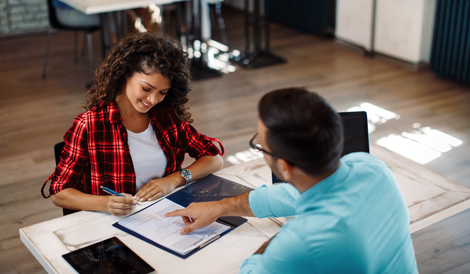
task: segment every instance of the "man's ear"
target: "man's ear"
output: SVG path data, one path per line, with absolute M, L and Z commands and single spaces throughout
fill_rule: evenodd
M 278 170 L 281 174 L 283 179 L 287 182 L 288 181 L 292 178 L 294 166 L 290 164 L 285 160 L 281 158 L 278 158 L 278 160 L 276 162 Z

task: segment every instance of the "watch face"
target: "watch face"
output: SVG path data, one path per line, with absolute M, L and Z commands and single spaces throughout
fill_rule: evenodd
M 186 183 L 189 183 L 191 179 L 192 176 L 191 175 L 190 171 L 186 169 L 182 169 L 181 171 L 181 175 L 186 181 Z

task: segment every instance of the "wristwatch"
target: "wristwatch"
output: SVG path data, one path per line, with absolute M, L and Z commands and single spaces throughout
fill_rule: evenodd
M 192 176 L 191 172 L 187 169 L 183 168 L 182 170 L 181 168 L 181 177 L 185 179 L 185 185 L 189 184 L 191 182 Z

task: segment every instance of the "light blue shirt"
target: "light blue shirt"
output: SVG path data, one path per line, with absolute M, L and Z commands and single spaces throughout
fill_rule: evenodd
M 330 176 L 302 194 L 290 184 L 283 184 L 270 187 L 262 187 L 250 193 L 249 202 L 253 212 L 258 218 L 297 215 L 297 217 L 287 222 L 269 244 L 263 255 L 257 253 L 245 260 L 240 269 L 240 273 L 363 273 L 418 273 L 409 227 L 409 214 L 402 194 L 390 171 L 385 164 L 367 153 L 352 153 L 343 157 L 339 168 Z

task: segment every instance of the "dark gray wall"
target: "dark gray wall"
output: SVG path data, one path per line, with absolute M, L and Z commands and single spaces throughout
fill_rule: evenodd
M 0 0 L 0 36 L 6 36 L 23 33 L 43 31 L 49 28 L 47 13 L 47 6 L 45 0 Z

